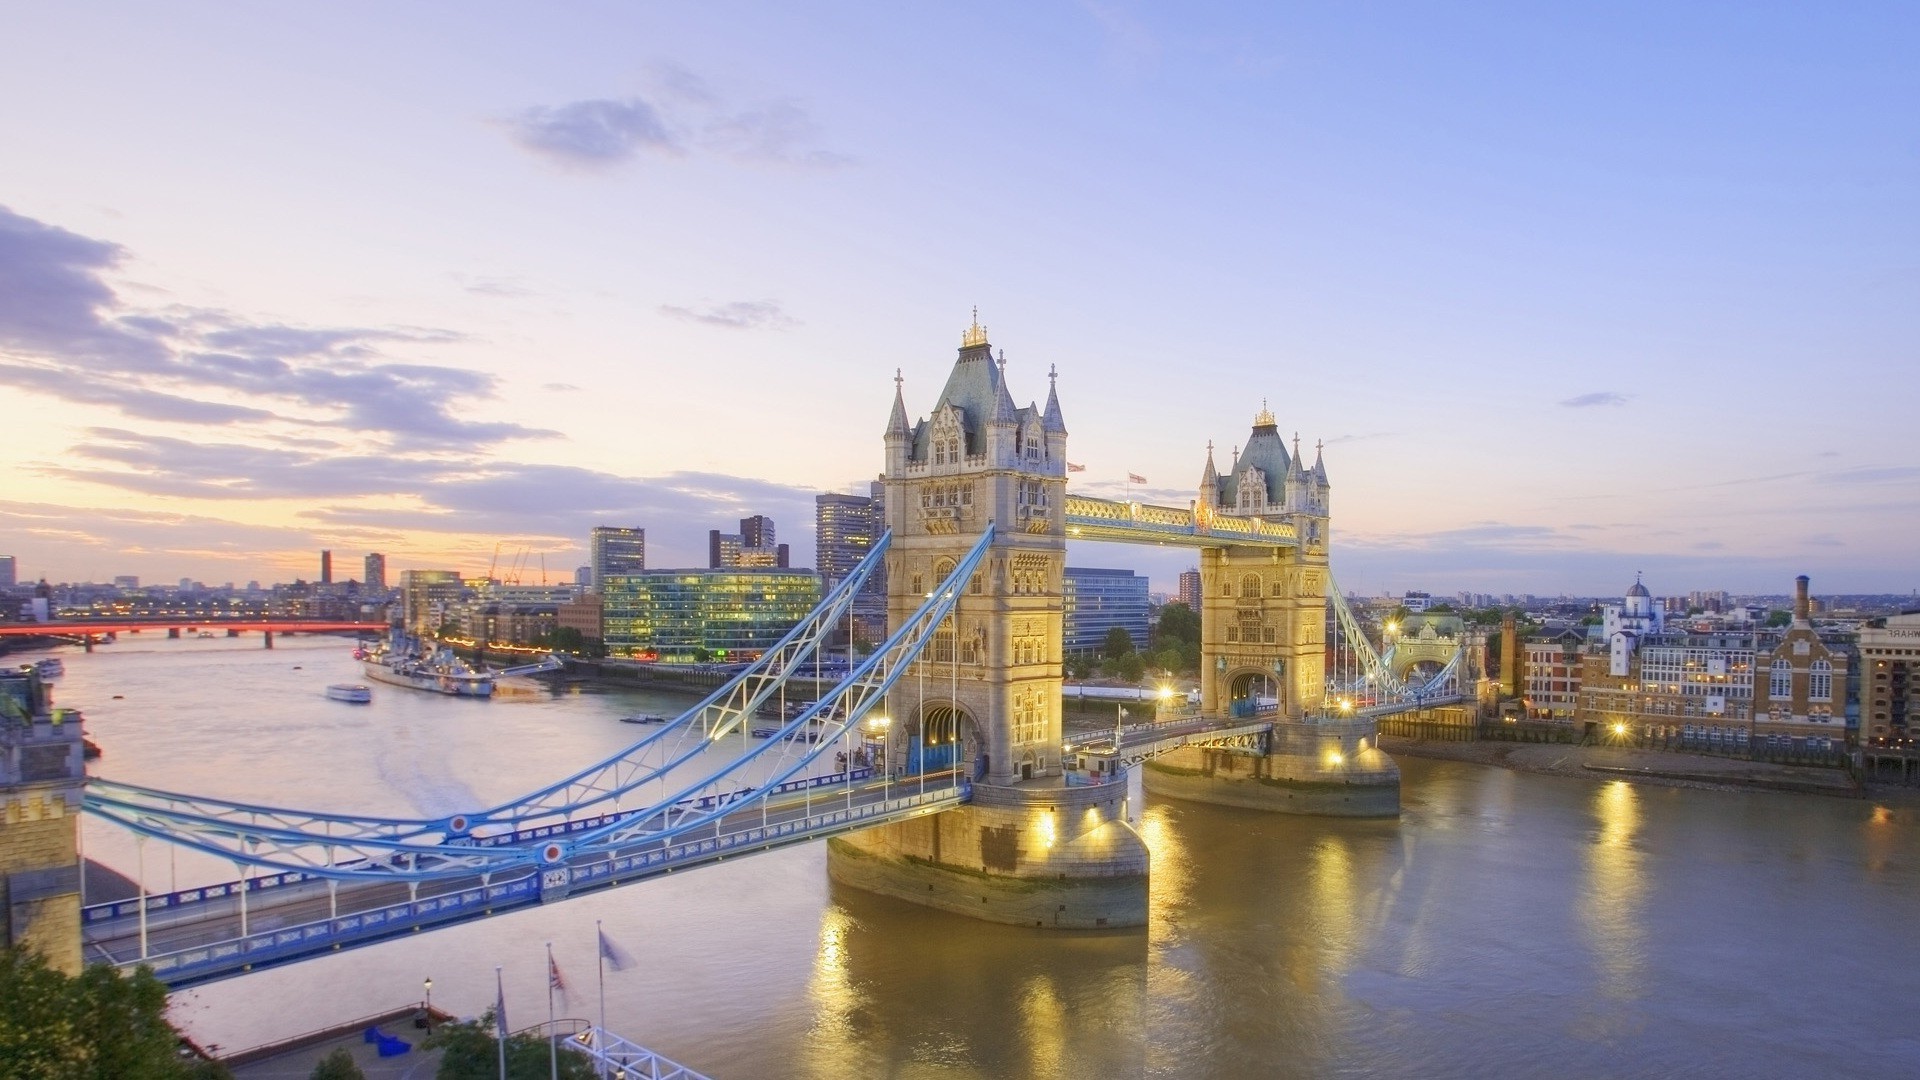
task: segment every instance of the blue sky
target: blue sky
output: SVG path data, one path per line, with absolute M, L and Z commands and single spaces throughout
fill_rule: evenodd
M 10 420 L 0 431 L 0 544 L 34 577 L 234 580 L 312 575 L 315 549 L 389 551 L 391 565 L 483 570 L 497 541 L 565 573 L 595 522 L 647 526 L 655 564 L 699 564 L 706 530 L 763 511 L 810 562 L 812 495 L 861 489 L 877 468 L 895 367 L 916 415 L 926 412 L 976 304 L 1021 399 L 1042 399 L 1054 365 L 1084 491 L 1113 494 L 1130 470 L 1153 481 L 1145 497 L 1184 506 L 1213 440 L 1224 462 L 1266 398 L 1284 430 L 1329 444 L 1337 575 L 1346 589 L 1616 593 L 1641 569 L 1655 588 L 1782 592 L 1803 571 L 1821 592 L 1907 590 L 1920 584 L 1910 539 L 1920 525 L 1914 343 L 1919 340 L 1920 10 L 1908 5 L 1282 5 L 1006 4 L 937 12 L 899 5 L 35 5 L 4 3 L 0 18 L 0 375 Z M 1089 547 L 1072 562 L 1136 566 L 1170 588 L 1179 556 Z

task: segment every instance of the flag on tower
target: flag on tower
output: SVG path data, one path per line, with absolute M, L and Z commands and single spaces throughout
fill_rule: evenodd
M 1067 470 L 1070 472 L 1081 472 L 1086 471 L 1087 466 L 1083 464 L 1079 464 L 1067 462 Z
M 634 965 L 635 961 L 632 955 L 609 938 L 601 929 L 598 933 L 599 954 L 608 965 L 618 972 Z
M 1128 473 L 1128 479 L 1130 483 L 1139 484 L 1145 484 L 1148 482 L 1146 478 L 1138 474 L 1132 473 Z

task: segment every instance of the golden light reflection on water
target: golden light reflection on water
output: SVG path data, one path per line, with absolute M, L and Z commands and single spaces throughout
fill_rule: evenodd
M 1587 888 L 1582 898 L 1584 934 L 1596 960 L 1600 978 L 1599 993 L 1612 999 L 1635 999 L 1644 993 L 1646 929 L 1644 857 L 1635 845 L 1642 823 L 1641 796 L 1630 782 L 1614 781 L 1596 789 L 1592 809 L 1600 830 L 1587 852 Z
M 857 1059 L 852 1055 L 858 1036 L 854 1017 L 866 1006 L 865 995 L 857 986 L 849 971 L 848 938 L 855 926 L 853 918 L 838 905 L 829 905 L 822 912 L 817 949 L 807 989 L 814 1021 L 806 1040 L 808 1072 L 813 1075 L 843 1075 L 846 1064 Z
M 1067 1010 L 1051 975 L 1037 974 L 1029 978 L 1020 996 L 1019 1017 L 1023 1030 L 1028 1058 L 1028 1074 L 1036 1076 L 1057 1076 L 1064 1072 L 1070 1057 L 1066 1040 L 1069 1026 Z
M 1149 942 L 1156 946 L 1170 943 L 1177 938 L 1183 915 L 1191 904 L 1191 866 L 1182 834 L 1171 822 L 1173 811 L 1164 805 L 1153 805 L 1146 809 L 1137 830 L 1150 852 Z

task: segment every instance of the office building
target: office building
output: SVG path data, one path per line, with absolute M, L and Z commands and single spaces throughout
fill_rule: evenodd
M 1179 576 L 1177 602 L 1186 606 L 1197 614 L 1200 609 L 1202 594 L 1202 579 L 1198 568 L 1182 571 Z
M 400 584 L 402 607 L 402 625 L 408 633 L 429 637 L 450 619 L 468 591 L 458 572 L 449 570 L 407 570 L 400 573 Z
M 321 550 L 320 555 L 320 569 L 319 584 L 330 585 L 332 581 L 332 556 L 330 550 Z
M 810 571 L 710 568 L 650 571 L 605 577 L 601 594 L 603 636 L 610 654 L 674 662 L 747 660 L 767 650 L 812 610 L 821 597 L 820 580 Z
M 0 556 L 0 587 L 12 586 L 17 584 L 16 556 Z
M 738 534 L 724 533 L 718 530 L 710 530 L 708 542 L 708 569 L 737 568 L 740 564 L 740 557 L 743 544 L 742 537 Z
M 645 571 L 645 529 L 607 526 L 597 526 L 590 531 L 590 563 L 592 571 L 592 586 L 599 592 L 606 577 L 617 574 L 630 575 Z
M 1064 623 L 1063 650 L 1068 653 L 1091 653 L 1103 649 L 1112 628 L 1118 626 L 1127 632 L 1136 650 L 1145 648 L 1148 643 L 1148 579 L 1129 570 L 1069 567 L 1064 569 L 1063 588 Z
M 772 550 L 776 545 L 774 521 L 763 515 L 756 515 L 739 520 L 742 549 L 757 549 Z
M 363 582 L 368 592 L 383 592 L 387 589 L 386 576 L 386 566 L 384 554 L 378 553 L 369 553 L 364 560 Z

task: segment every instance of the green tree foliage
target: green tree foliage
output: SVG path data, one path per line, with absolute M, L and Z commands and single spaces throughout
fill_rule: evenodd
M 1131 636 L 1125 628 L 1117 626 L 1110 628 L 1105 638 L 1103 649 L 1104 655 L 1112 661 L 1134 653 L 1134 645 Z
M 1145 666 L 1139 654 L 1129 651 L 1112 662 L 1111 667 L 1116 676 L 1131 683 L 1137 683 L 1143 676 Z
M 439 1048 L 444 1052 L 436 1076 L 439 1080 L 498 1080 L 498 1046 L 492 1009 L 476 1020 L 442 1024 L 422 1044 L 424 1048 Z M 548 1080 L 551 1058 L 549 1042 L 538 1034 L 522 1033 L 508 1036 L 506 1048 L 508 1080 Z M 558 1055 L 559 1075 L 563 1080 L 597 1080 L 591 1059 L 562 1047 Z
M 1194 675 L 1198 673 L 1201 652 L 1200 643 L 1201 628 L 1199 616 L 1184 604 L 1170 603 L 1161 607 L 1151 646 L 1152 653 L 1148 666 L 1175 674 Z
M 42 958 L 17 945 L 0 952 L 0 1073 L 12 1080 L 208 1080 L 231 1076 L 222 1066 L 179 1057 L 180 1035 L 166 1022 L 166 988 L 146 967 L 127 977 L 100 963 L 73 978 L 48 966 Z
M 318 1063 L 310 1074 L 309 1080 L 365 1080 L 365 1076 L 348 1049 L 341 1047 L 335 1049 Z
M 1770 612 L 1764 625 L 1768 628 L 1774 628 L 1786 626 L 1792 621 L 1792 612 L 1776 609 Z

